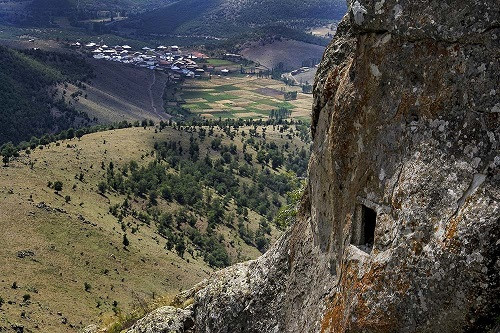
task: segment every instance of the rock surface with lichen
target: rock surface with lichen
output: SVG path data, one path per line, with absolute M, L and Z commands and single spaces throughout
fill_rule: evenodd
M 474 332 L 499 329 L 500 233 L 499 79 L 500 29 L 498 2 L 492 1 L 355 0 L 349 2 L 349 10 L 327 50 L 319 67 L 314 88 L 315 99 L 312 116 L 313 150 L 309 166 L 309 180 L 297 221 L 285 235 L 261 258 L 220 271 L 207 281 L 178 297 L 178 304 L 190 304 L 182 321 L 190 320 L 195 332 Z M 367 246 L 355 243 L 353 233 L 362 221 L 360 206 L 377 213 L 373 244 Z M 135 325 L 139 333 L 154 317 L 153 313 Z
M 193 332 L 192 312 L 189 308 L 183 309 L 170 306 L 165 306 L 152 311 L 148 316 L 137 321 L 131 328 L 127 330 L 127 333 L 188 333 Z

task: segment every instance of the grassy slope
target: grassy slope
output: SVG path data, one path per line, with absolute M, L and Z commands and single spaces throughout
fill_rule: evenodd
M 6 302 L 0 311 L 0 327 L 9 327 L 14 323 L 19 323 L 28 329 L 49 332 L 70 332 L 89 323 L 90 318 L 101 318 L 105 323 L 111 320 L 112 304 L 115 299 L 123 312 L 128 312 L 143 299 L 149 303 L 154 295 L 172 295 L 181 289 L 189 287 L 207 276 L 211 270 L 201 258 L 194 258 L 187 254 L 183 260 L 173 252 L 164 250 L 165 240 L 155 233 L 155 227 L 142 225 L 136 234 L 127 233 L 131 244 L 128 251 L 123 249 L 120 226 L 116 219 L 108 213 L 110 204 L 122 202 L 125 197 L 112 192 L 105 197 L 97 193 L 96 186 L 103 176 L 104 171 L 100 169 L 100 163 L 114 161 L 118 167 L 133 159 L 145 164 L 153 158 L 147 157 L 140 161 L 139 156 L 151 151 L 154 141 L 172 139 L 189 142 L 189 134 L 168 128 L 160 133 L 155 133 L 153 128 L 132 128 L 85 135 L 80 142 L 76 139 L 63 142 L 58 147 L 54 144 L 42 150 L 37 149 L 29 156 L 24 154 L 8 167 L 0 169 L 0 218 L 1 224 L 0 243 L 4 244 L 0 253 L 0 265 L 2 272 L 0 283 L 0 295 Z M 255 257 L 260 253 L 254 248 L 248 246 L 236 235 L 237 231 L 223 226 L 218 229 L 228 240 L 235 239 L 236 248 L 228 247 L 228 252 L 234 256 L 239 251 L 241 259 Z M 59 195 L 47 187 L 47 182 L 61 180 L 65 185 Z M 267 139 L 282 143 L 281 135 L 268 127 Z M 250 226 L 256 229 L 260 215 L 250 212 Z M 36 253 L 33 257 L 17 258 L 18 251 L 28 251 Z M 84 182 L 77 181 L 74 176 L 82 170 L 85 174 Z M 176 209 L 175 203 L 170 205 L 162 203 L 162 210 Z M 31 300 L 25 304 L 22 300 L 23 294 L 31 294 Z M 89 282 L 92 287 L 88 293 L 84 289 L 84 282 Z M 204 151 L 210 140 L 205 140 L 200 149 Z M 71 203 L 65 203 L 65 195 L 71 195 Z M 294 139 L 293 145 L 301 146 L 299 139 Z M 15 280 L 19 289 L 10 288 Z M 234 141 L 238 146 L 242 145 L 238 137 Z M 68 324 L 62 324 L 63 317 L 67 318 Z M 30 161 L 34 163 L 33 170 L 29 166 Z M 273 237 L 277 237 L 277 232 L 273 230 Z
M 118 122 L 124 120 L 130 121 L 148 119 L 158 121 L 167 119 L 168 115 L 164 112 L 162 96 L 167 78 L 165 74 L 146 69 L 118 64 L 107 61 L 89 60 L 93 67 L 95 76 L 87 86 L 87 90 L 82 90 L 72 84 L 67 89 L 69 95 L 79 90 L 86 94 L 88 98 L 80 97 L 76 100 L 72 100 L 72 103 L 77 110 L 85 112 L 92 117 L 97 117 L 100 123 Z

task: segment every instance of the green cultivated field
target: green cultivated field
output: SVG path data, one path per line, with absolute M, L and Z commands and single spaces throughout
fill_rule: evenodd
M 221 59 L 208 59 L 207 62 L 208 65 L 219 67 L 222 66 L 232 66 L 236 65 L 235 63 L 227 60 Z
M 300 87 L 290 87 L 279 81 L 251 76 L 232 76 L 214 76 L 209 80 L 198 80 L 186 81 L 178 94 L 178 99 L 184 102 L 183 107 L 188 109 L 192 112 L 207 118 L 222 118 L 267 119 L 271 111 L 283 108 L 291 110 L 291 118 L 305 121 L 309 120 L 312 102 L 312 95 L 300 93 Z M 284 92 L 298 91 L 297 100 L 285 101 Z

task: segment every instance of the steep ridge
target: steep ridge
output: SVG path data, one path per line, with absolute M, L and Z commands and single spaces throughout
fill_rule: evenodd
M 499 221 L 500 157 L 498 153 L 500 104 L 497 96 L 499 83 L 499 13 L 493 1 L 463 1 L 350 0 L 349 11 L 324 56 L 316 77 L 312 130 L 314 137 L 313 151 L 309 166 L 309 184 L 295 225 L 275 246 L 259 259 L 231 267 L 217 273 L 208 280 L 178 296 L 175 305 L 184 309 L 162 308 L 139 321 L 128 332 L 476 332 L 499 330 Z

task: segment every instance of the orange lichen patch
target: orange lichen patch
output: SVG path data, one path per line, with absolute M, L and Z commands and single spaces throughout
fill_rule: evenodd
M 366 302 L 364 298 L 364 294 L 369 291 L 381 292 L 384 286 L 381 282 L 383 275 L 387 273 L 385 270 L 385 265 L 373 264 L 369 271 L 360 279 L 358 277 L 358 263 L 354 262 L 343 266 L 344 273 L 340 282 L 340 292 L 335 295 L 322 319 L 321 328 L 322 333 L 330 332 L 335 333 L 340 333 L 348 331 L 360 332 L 368 329 L 372 332 L 392 332 L 398 330 L 398 319 L 390 314 L 396 311 L 383 311 L 382 309 L 370 307 Z M 409 287 L 409 283 L 401 282 L 401 286 L 397 286 L 398 291 L 406 292 Z M 357 299 L 357 303 L 352 303 L 352 299 Z M 349 319 L 356 317 L 354 323 Z
M 403 279 L 399 279 L 397 280 L 396 281 L 396 290 L 401 294 L 405 294 L 410 288 L 410 284 L 408 280 Z
M 328 75 L 327 79 L 326 80 L 324 88 L 324 92 L 325 100 L 329 100 L 335 94 L 338 87 L 339 79 L 338 80 L 339 72 L 339 67 L 335 67 Z
M 346 84 L 346 78 L 348 78 L 348 74 L 350 71 L 353 63 L 353 59 L 349 59 L 344 67 L 337 66 L 330 72 L 326 80 L 323 93 L 326 101 L 330 100 L 334 96 L 338 94 L 339 87 L 344 87 Z
M 455 236 L 458 226 L 458 220 L 455 216 L 454 218 L 451 218 L 450 221 L 447 226 L 445 235 L 445 239 L 450 240 Z
M 402 207 L 402 200 L 401 196 L 398 195 L 399 193 L 394 196 L 393 195 L 392 202 L 392 207 L 395 209 L 401 209 Z
M 321 333 L 332 332 L 343 332 L 345 328 L 343 326 L 345 306 L 343 301 L 339 295 L 337 294 L 330 307 L 323 317 L 321 324 Z
M 415 105 L 416 100 L 416 96 L 411 93 L 407 91 L 403 93 L 403 94 L 395 116 L 394 116 L 396 120 L 400 120 L 405 117 L 410 113 L 410 109 Z
M 460 222 L 462 218 L 461 214 L 458 214 L 458 215 L 451 218 L 446 228 L 444 243 L 444 247 L 455 253 L 459 251 L 459 245 L 460 245 L 459 241 L 455 238 L 458 228 L 459 222 Z
M 357 320 L 349 327 L 350 331 L 359 332 L 368 330 L 368 329 L 372 332 L 388 333 L 389 332 L 398 332 L 398 322 L 396 318 L 390 314 L 395 312 L 393 311 L 389 311 L 385 312 L 377 308 L 377 311 L 374 313 L 373 309 L 367 305 L 364 299 L 360 298 L 358 302 Z
M 448 57 L 450 53 L 446 46 L 446 44 L 442 43 L 438 43 L 434 41 L 429 39 L 430 40 L 424 40 L 421 42 L 415 44 L 414 54 L 416 58 L 421 58 L 423 59 L 428 56 L 432 56 L 433 58 L 440 57 Z
M 413 240 L 412 245 L 412 250 L 417 256 L 421 254 L 423 250 L 423 247 L 421 242 L 419 241 Z
M 441 83 L 436 77 L 440 77 L 440 74 L 436 73 L 431 75 L 432 79 L 425 83 L 424 91 L 421 95 L 417 96 L 409 91 L 405 91 L 401 96 L 401 100 L 394 118 L 398 120 L 405 118 L 412 113 L 429 118 L 435 118 L 443 109 L 450 99 L 451 91 L 449 88 L 443 88 Z M 438 96 L 435 92 L 439 92 Z

